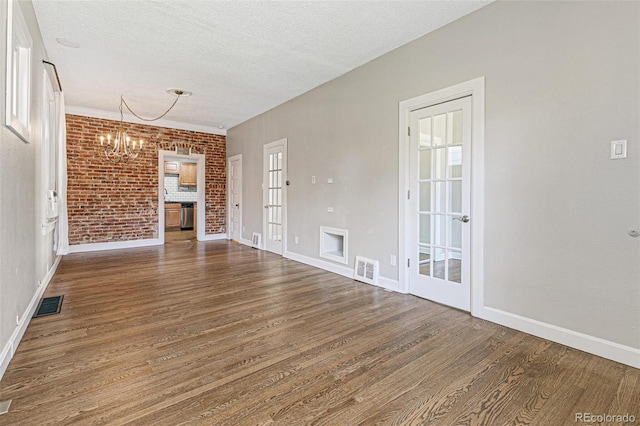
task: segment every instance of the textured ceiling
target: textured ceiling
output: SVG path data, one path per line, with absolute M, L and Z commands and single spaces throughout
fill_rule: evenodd
M 68 112 L 117 119 L 120 94 L 137 114 L 149 117 L 160 115 L 174 100 L 165 89 L 179 88 L 194 92 L 193 96 L 180 99 L 176 107 L 158 125 L 220 133 L 242 122 L 343 74 L 381 55 L 486 5 L 489 1 L 242 1 L 144 0 L 111 1 L 97 0 L 32 0 L 50 61 L 56 64 L 65 94 Z M 64 39 L 80 45 L 76 48 L 63 46 L 55 39 Z M 125 114 L 125 121 L 137 121 L 129 114 Z

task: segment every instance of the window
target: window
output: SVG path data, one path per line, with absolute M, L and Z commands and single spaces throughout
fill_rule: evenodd
M 10 0 L 8 2 L 6 77 L 6 125 L 25 141 L 29 143 L 30 100 L 31 94 L 31 70 L 32 40 L 18 1 Z

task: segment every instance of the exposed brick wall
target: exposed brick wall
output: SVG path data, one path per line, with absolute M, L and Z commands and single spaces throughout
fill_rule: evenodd
M 119 122 L 67 114 L 68 205 L 70 245 L 158 238 L 158 176 L 157 155 L 153 142 L 165 149 L 173 144 L 194 147 L 193 152 L 206 155 L 205 185 L 205 234 L 226 233 L 226 136 L 136 124 L 126 124 L 128 134 L 136 139 L 141 138 L 148 144 L 138 158 L 127 163 L 112 163 L 104 157 L 99 148 L 99 135 L 109 133 L 113 134 Z

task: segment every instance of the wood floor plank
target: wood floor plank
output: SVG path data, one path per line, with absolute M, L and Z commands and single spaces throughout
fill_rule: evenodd
M 0 400 L 12 399 L 10 413 L 0 416 L 0 425 L 287 425 L 493 425 L 497 424 L 552 425 L 574 424 L 575 412 L 631 414 L 640 419 L 640 370 L 626 366 L 474 318 L 468 314 L 408 295 L 394 293 L 228 241 L 199 242 L 175 240 L 158 247 L 67 255 L 62 261 L 44 296 L 65 295 L 61 313 L 32 320 L 0 385 Z

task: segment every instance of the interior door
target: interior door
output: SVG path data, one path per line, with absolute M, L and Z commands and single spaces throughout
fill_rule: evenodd
M 229 236 L 234 241 L 240 241 L 241 237 L 241 227 L 242 183 L 242 160 L 240 156 L 236 156 L 229 159 L 229 164 L 228 168 L 229 172 L 229 188 L 230 192 L 229 205 Z
M 473 222 L 470 217 L 471 127 L 471 97 L 466 97 L 411 112 L 410 139 L 410 191 L 409 195 L 410 227 L 410 293 L 463 310 L 470 311 L 470 228 Z
M 282 140 L 265 145 L 264 150 L 264 166 L 263 195 L 264 207 L 263 232 L 265 244 L 264 247 L 267 251 L 282 255 L 283 253 L 283 246 L 286 224 L 286 195 L 284 185 L 286 177 L 286 140 Z

